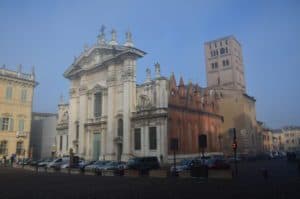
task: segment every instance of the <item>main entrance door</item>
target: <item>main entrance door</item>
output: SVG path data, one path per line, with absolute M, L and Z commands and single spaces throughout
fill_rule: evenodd
M 101 152 L 101 134 L 99 133 L 94 133 L 93 140 L 93 160 L 99 160 L 99 159 Z

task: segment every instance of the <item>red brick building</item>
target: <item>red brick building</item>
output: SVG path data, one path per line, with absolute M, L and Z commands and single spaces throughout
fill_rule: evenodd
M 218 105 L 217 101 L 219 96 L 211 91 L 200 87 L 196 84 L 189 83 L 188 85 L 185 85 L 181 77 L 178 87 L 174 75 L 170 76 L 169 88 L 168 111 L 168 138 L 169 142 L 173 138 L 177 138 L 179 147 L 178 154 L 195 154 L 199 153 L 198 144 L 198 136 L 201 134 L 207 134 L 207 152 L 215 152 L 220 151 L 221 145 L 220 137 L 221 129 L 221 124 L 223 121 L 223 117 L 218 114 Z M 171 149 L 168 154 L 172 154 Z

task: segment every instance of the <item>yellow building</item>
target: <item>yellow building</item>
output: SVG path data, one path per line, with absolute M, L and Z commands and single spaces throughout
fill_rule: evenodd
M 34 88 L 37 84 L 35 80 L 34 70 L 31 74 L 26 74 L 21 71 L 21 64 L 17 71 L 7 70 L 4 65 L 0 70 L 0 159 L 5 158 L 9 159 L 12 155 L 16 155 L 16 158 L 21 158 L 30 156 L 29 143 L 30 138 L 31 124 L 32 104 Z
M 259 153 L 260 143 L 258 142 L 259 136 L 257 129 L 255 102 L 256 101 L 253 97 L 249 96 L 241 90 L 232 90 L 234 89 L 218 88 L 214 88 L 215 92 L 222 96 L 219 101 L 219 114 L 224 116 L 224 121 L 222 124 L 222 133 L 223 152 L 230 154 L 232 152 L 231 145 L 233 138 L 233 136 L 230 131 L 231 127 L 236 129 L 236 133 L 238 145 L 238 153 L 243 154 L 253 155 Z

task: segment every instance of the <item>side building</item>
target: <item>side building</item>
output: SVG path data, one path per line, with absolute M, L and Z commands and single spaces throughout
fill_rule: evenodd
M 57 115 L 52 113 L 41 113 L 33 112 L 32 114 L 31 131 L 30 148 L 32 152 L 32 158 L 36 160 L 40 159 L 49 158 L 55 155 L 56 148 L 54 148 L 55 146 L 56 126 Z
M 0 159 L 7 158 L 11 156 L 15 156 L 17 158 L 25 158 L 31 156 L 31 152 L 29 147 L 31 127 L 32 111 L 32 103 L 33 99 L 34 89 L 36 85 L 34 71 L 30 74 L 24 73 L 23 74 L 21 64 L 17 71 L 13 71 L 5 68 L 5 67 L 0 68 Z

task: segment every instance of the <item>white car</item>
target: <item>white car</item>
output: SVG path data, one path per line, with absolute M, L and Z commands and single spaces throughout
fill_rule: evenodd
M 53 168 L 58 169 L 62 166 L 60 165 L 63 165 L 69 162 L 69 158 L 58 158 L 54 160 L 47 165 L 47 168 Z

